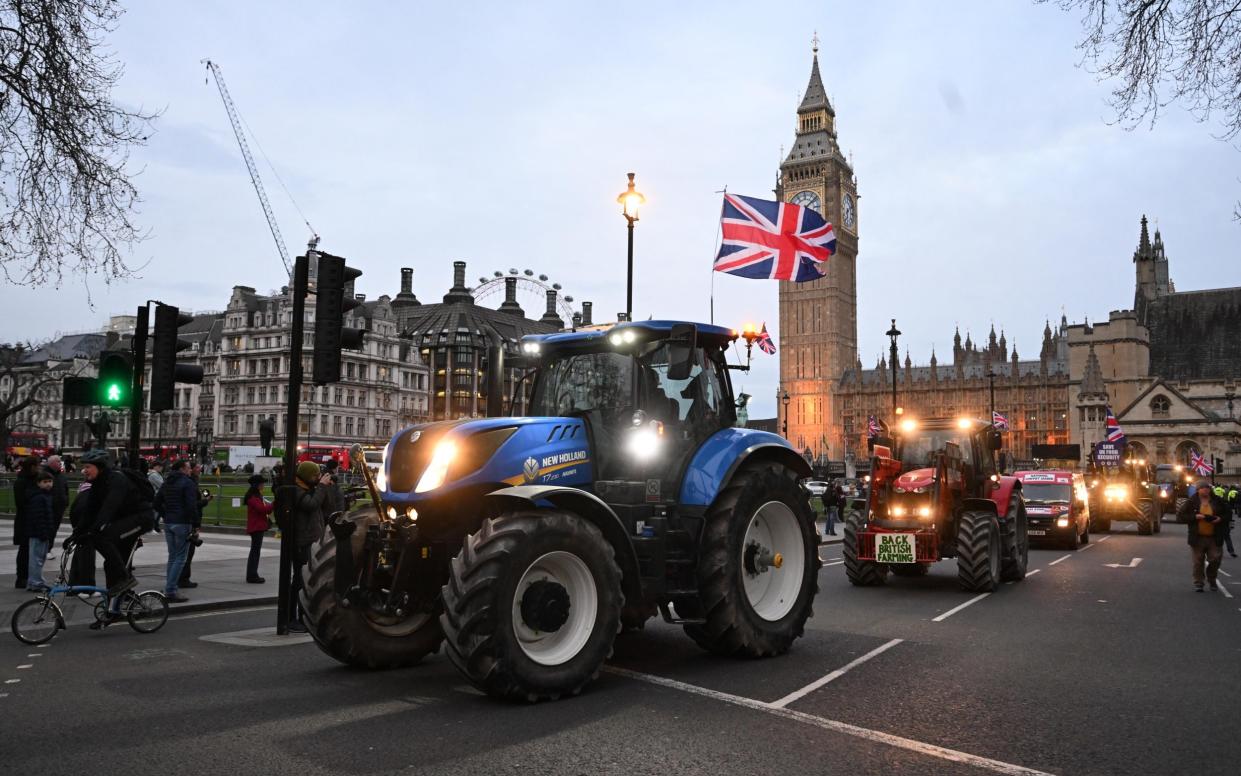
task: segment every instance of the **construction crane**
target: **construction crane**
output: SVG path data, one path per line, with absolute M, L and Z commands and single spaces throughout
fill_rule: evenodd
M 246 140 L 242 122 L 217 64 L 208 59 L 201 60 L 213 75 L 219 92 L 227 112 L 252 182 L 264 212 L 272 235 L 287 273 L 292 273 L 292 264 L 265 190 L 257 167 Z M 320 237 L 306 220 L 307 226 L 311 232 L 310 248 L 316 248 Z

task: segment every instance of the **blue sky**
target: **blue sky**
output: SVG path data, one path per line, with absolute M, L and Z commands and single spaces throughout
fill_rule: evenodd
M 547 274 L 606 319 L 624 306 L 625 231 L 615 200 L 631 170 L 649 200 L 636 232 L 635 315 L 706 320 L 720 188 L 763 197 L 773 187 L 780 148 L 792 143 L 797 100 L 809 77 L 811 34 L 819 31 L 821 71 L 837 113 L 840 144 L 852 152 L 859 183 L 859 351 L 869 367 L 886 345 L 888 318 L 896 317 L 916 363 L 950 352 L 954 323 L 982 338 L 994 320 L 1024 356 L 1036 356 L 1045 317 L 1095 320 L 1132 303 L 1132 256 L 1143 212 L 1159 222 L 1179 289 L 1241 285 L 1241 227 L 1231 217 L 1240 189 L 1237 150 L 1212 138 L 1217 129 L 1173 108 L 1153 130 L 1114 127 L 1105 86 L 1078 65 L 1079 22 L 1053 5 L 979 0 L 970 2 L 634 3 L 131 3 L 110 43 L 127 72 L 116 96 L 130 104 L 163 110 L 150 144 L 133 156 L 144 201 L 138 219 L 153 235 L 133 252 L 142 278 L 120 283 L 68 279 L 60 289 L 0 288 L 7 315 L 2 339 L 50 337 L 55 331 L 87 330 L 151 297 L 202 310 L 223 308 L 234 283 L 270 290 L 283 284 L 282 269 L 214 85 L 204 83 L 203 56 L 219 62 L 238 108 L 330 252 L 346 256 L 365 273 L 357 286 L 371 297 L 397 292 L 400 266 L 414 266 L 416 294 L 434 301 L 450 286 L 452 260 L 466 260 L 470 279 L 515 266 Z M 728 324 L 765 320 L 778 339 L 775 283 L 721 277 L 716 284 L 716 320 Z M 308 232 L 261 155 L 260 165 L 290 253 L 301 252 Z M 757 415 L 773 414 L 777 360 L 758 354 L 759 366 L 743 381 Z

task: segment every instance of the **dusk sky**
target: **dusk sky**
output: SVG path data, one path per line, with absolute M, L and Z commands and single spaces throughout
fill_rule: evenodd
M 59 332 L 89 330 L 151 298 L 198 310 L 221 310 L 236 283 L 268 292 L 287 281 L 214 83 L 205 83 L 204 56 L 219 62 L 237 107 L 322 239 L 321 248 L 364 270 L 357 289 L 370 297 L 397 292 L 400 266 L 415 267 L 415 294 L 436 302 L 450 286 L 453 260 L 467 260 L 469 280 L 513 267 L 545 273 L 604 320 L 625 306 L 625 225 L 615 200 L 631 170 L 648 201 L 636 230 L 635 315 L 706 320 L 721 189 L 761 197 L 772 193 L 782 146 L 792 144 L 796 105 L 810 73 L 812 33 L 821 37 L 820 62 L 843 148 L 852 153 L 859 189 L 859 352 L 868 368 L 885 348 L 889 319 L 895 317 L 915 361 L 950 360 L 954 323 L 981 340 L 993 322 L 1024 357 L 1037 357 L 1044 319 L 1096 320 L 1133 303 L 1133 254 L 1143 213 L 1163 232 L 1173 279 L 1180 290 L 1241 285 L 1241 226 L 1232 217 L 1241 189 L 1238 150 L 1215 139 L 1220 129 L 1172 107 L 1152 129 L 1115 127 L 1105 85 L 1079 65 L 1080 20 L 1057 7 L 1020 0 L 968 2 L 792 3 L 215 3 L 131 2 L 110 44 L 127 71 L 116 96 L 127 104 L 162 110 L 149 145 L 132 156 L 143 201 L 137 220 L 152 233 L 131 258 L 140 278 L 109 284 L 102 278 L 67 278 L 60 288 L 0 287 L 6 317 L 2 339 L 45 340 Z M 765 322 L 779 343 L 776 283 L 720 276 L 715 284 L 717 323 Z M 258 146 L 253 146 L 290 254 L 303 252 L 308 232 Z M 753 416 L 774 415 L 777 359 L 755 352 L 760 366 L 738 384 L 754 396 Z

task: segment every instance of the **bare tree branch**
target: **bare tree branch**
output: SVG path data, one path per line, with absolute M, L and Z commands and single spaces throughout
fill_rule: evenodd
M 102 273 L 107 280 L 128 277 L 132 272 L 125 262 L 124 251 L 147 236 L 131 220 L 139 199 L 127 166 L 131 148 L 144 144 L 153 115 L 123 108 L 112 101 L 111 92 L 124 70 L 103 43 L 123 12 L 116 0 L 0 0 L 0 268 L 8 282 L 21 285 L 59 284 L 66 274 Z

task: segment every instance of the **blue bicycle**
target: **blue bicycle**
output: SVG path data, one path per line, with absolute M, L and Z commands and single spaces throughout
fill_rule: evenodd
M 70 544 L 61 555 L 59 577 L 56 584 L 33 599 L 24 603 L 14 611 L 11 621 L 11 631 L 23 644 L 36 645 L 48 642 L 61 630 L 66 628 L 62 609 L 57 600 L 63 601 L 68 595 L 83 596 L 98 594 L 103 597 L 94 607 L 95 627 L 101 628 L 123 619 L 138 633 L 154 633 L 164 625 L 168 617 L 168 605 L 163 593 L 152 590 L 139 593 L 133 590 L 122 593 L 115 609 L 105 587 L 67 584 L 69 559 L 78 548 Z M 131 565 L 134 553 L 141 542 L 136 542 L 129 559 Z

